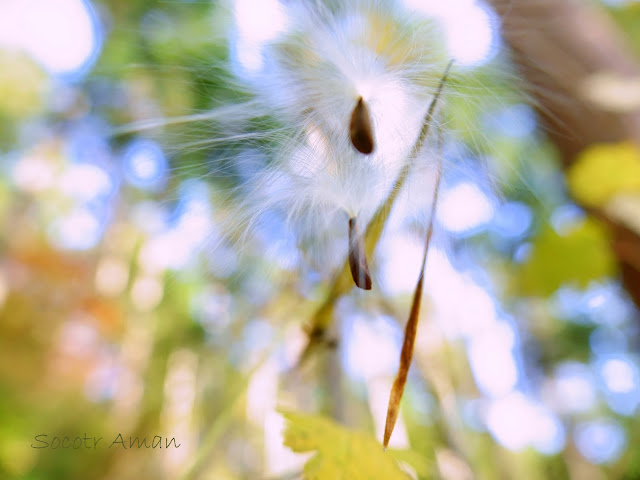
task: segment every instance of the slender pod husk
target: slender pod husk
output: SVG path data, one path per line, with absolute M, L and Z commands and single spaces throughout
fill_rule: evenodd
M 434 192 L 430 218 L 426 236 L 419 278 L 414 293 L 409 317 L 405 327 L 404 336 L 398 371 L 391 391 L 388 406 L 382 447 L 386 450 L 395 426 L 399 412 L 400 405 L 413 355 L 418 324 L 423 290 L 426 262 L 433 231 L 433 221 L 436 210 L 442 170 L 442 141 L 440 128 L 438 130 L 439 158 L 436 176 Z

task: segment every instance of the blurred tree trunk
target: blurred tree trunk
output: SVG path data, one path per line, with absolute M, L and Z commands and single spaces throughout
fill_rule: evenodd
M 598 73 L 610 73 L 625 77 L 639 74 L 640 69 L 617 27 L 604 11 L 584 1 L 572 0 L 488 0 L 502 20 L 502 33 L 512 52 L 513 60 L 525 82 L 544 127 L 560 153 L 565 169 L 571 166 L 580 152 L 591 144 L 631 140 L 640 145 L 640 111 L 629 113 L 614 112 L 593 103 L 583 94 L 585 82 Z M 609 224 L 612 234 L 613 251 L 618 260 L 624 286 L 640 309 L 640 235 L 601 210 L 588 209 L 590 213 Z

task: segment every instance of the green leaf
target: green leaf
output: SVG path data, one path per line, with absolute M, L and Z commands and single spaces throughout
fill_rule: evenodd
M 624 193 L 640 192 L 640 150 L 634 145 L 630 143 L 621 143 L 617 144 L 605 144 L 592 146 L 581 153 L 577 161 L 568 172 L 567 178 L 569 187 L 572 193 L 578 201 L 591 206 L 601 206 L 617 194 Z
M 543 231 L 535 241 L 530 257 L 522 267 L 520 274 L 520 287 L 525 294 L 548 296 L 561 286 L 566 284 L 585 288 L 591 281 L 613 275 L 616 270 L 616 265 L 606 233 L 600 225 L 593 220 L 587 219 L 564 234 L 560 235 L 550 228 Z
M 427 461 L 414 452 L 404 451 L 384 452 L 381 444 L 372 436 L 366 433 L 349 430 L 323 417 L 289 412 L 282 412 L 288 424 L 284 434 L 284 444 L 296 452 L 300 453 L 316 451 L 316 454 L 304 466 L 304 480 L 406 480 L 410 477 L 399 466 L 396 459 L 411 464 L 421 476 L 430 470 Z

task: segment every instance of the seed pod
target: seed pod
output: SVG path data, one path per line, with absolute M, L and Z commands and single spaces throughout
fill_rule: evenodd
M 431 210 L 419 277 L 414 293 L 409 317 L 406 324 L 398 371 L 391 391 L 388 406 L 382 447 L 386 450 L 395 426 L 399 412 L 400 405 L 413 355 L 422 297 L 427 258 L 433 232 L 433 221 L 436 211 L 442 174 L 442 130 L 438 126 L 438 166 Z M 434 106 L 449 71 L 450 63 L 443 77 L 437 94 L 432 103 Z
M 358 287 L 365 290 L 370 290 L 372 286 L 363 240 L 358 231 L 355 217 L 349 219 L 349 264 L 353 280 Z
M 372 125 L 369 110 L 362 97 L 360 97 L 351 115 L 349 132 L 351 141 L 354 147 L 360 152 L 364 154 L 369 154 L 373 152 L 374 148 L 374 138 Z

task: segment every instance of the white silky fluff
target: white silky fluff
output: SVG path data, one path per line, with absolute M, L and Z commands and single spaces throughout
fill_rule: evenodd
M 406 163 L 422 127 L 424 119 L 447 62 L 442 32 L 438 25 L 414 14 L 395 1 L 351 0 L 347 1 L 287 1 L 279 4 L 286 28 L 271 40 L 260 45 L 262 57 L 260 67 L 250 74 L 250 84 L 259 108 L 284 124 L 290 134 L 283 137 L 280 130 L 275 148 L 268 153 L 273 160 L 256 175 L 251 189 L 249 215 L 255 218 L 268 209 L 277 208 L 284 212 L 301 241 L 310 240 L 317 244 L 337 230 L 346 236 L 347 218 L 356 216 L 362 231 L 375 211 L 387 198 L 400 171 Z M 350 116 L 360 96 L 368 104 L 375 137 L 375 150 L 370 156 L 357 152 L 349 138 Z M 426 162 L 429 153 L 424 151 L 417 162 Z M 425 188 L 425 196 L 432 190 L 430 186 Z

